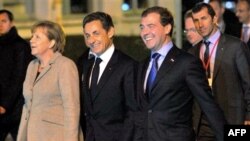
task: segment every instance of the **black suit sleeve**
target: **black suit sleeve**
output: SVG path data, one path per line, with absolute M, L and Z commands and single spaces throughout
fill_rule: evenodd
M 239 46 L 235 53 L 235 62 L 238 74 L 241 80 L 244 93 L 244 99 L 246 103 L 246 115 L 245 120 L 250 120 L 250 87 L 250 63 L 249 65 L 250 59 L 250 52 L 248 47 L 246 47 L 244 43 L 241 43 L 241 44 L 240 48 Z
M 208 82 L 205 75 L 205 72 L 202 65 L 201 61 L 197 58 L 194 58 L 188 66 L 186 74 L 186 80 L 188 84 L 191 91 L 196 99 L 202 110 L 208 119 L 209 122 L 215 134 L 218 141 L 223 141 L 224 135 L 223 133 L 224 129 L 224 124 L 226 123 L 225 118 L 222 111 L 219 107 L 215 102 L 213 98 L 211 90 L 209 86 L 208 87 Z

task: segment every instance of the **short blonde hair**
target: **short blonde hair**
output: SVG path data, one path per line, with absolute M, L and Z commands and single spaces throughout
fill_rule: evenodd
M 55 44 L 52 49 L 53 49 L 54 53 L 55 52 L 57 51 L 62 53 L 64 50 L 64 49 L 66 43 L 65 34 L 62 27 L 58 24 L 54 22 L 50 21 L 40 21 L 36 23 L 32 26 L 31 31 L 31 33 L 34 33 L 37 28 L 41 28 L 45 29 L 46 33 L 47 36 L 49 40 L 55 40 Z

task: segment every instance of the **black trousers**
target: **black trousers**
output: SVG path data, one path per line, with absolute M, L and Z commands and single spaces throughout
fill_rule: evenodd
M 20 117 L 6 116 L 1 115 L 0 118 L 0 141 L 5 141 L 6 138 L 9 133 L 10 133 L 14 141 L 16 141 L 19 125 L 20 121 Z
M 215 135 L 214 134 L 208 122 L 207 123 L 207 118 L 203 115 L 205 114 L 202 114 L 201 121 L 199 125 L 199 129 L 197 137 L 197 141 L 216 141 Z

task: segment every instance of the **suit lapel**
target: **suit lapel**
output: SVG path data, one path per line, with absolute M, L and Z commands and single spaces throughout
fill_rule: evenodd
M 141 75 L 137 77 L 139 78 L 138 81 L 138 85 L 140 86 L 137 86 L 141 89 L 139 89 L 139 93 L 143 94 L 142 97 L 145 97 L 143 98 L 148 99 L 148 94 L 145 93 L 144 89 L 144 85 L 146 76 L 147 70 L 150 60 L 149 56 L 147 59 L 143 61 L 140 65 L 140 67 L 138 75 Z
M 97 86 L 97 90 L 96 95 L 93 96 L 93 101 L 95 100 L 98 95 L 99 95 L 101 90 L 104 86 L 111 76 L 111 74 L 115 71 L 116 67 L 115 67 L 119 61 L 119 55 L 117 51 L 115 50 L 105 69 L 104 70 L 104 71 L 101 77 Z
M 90 84 L 89 83 L 90 77 L 92 66 L 94 62 L 94 58 L 90 59 L 88 58 L 89 52 L 90 51 L 86 51 L 83 55 L 81 60 L 82 62 L 81 61 L 81 66 L 79 67 L 82 67 L 82 74 L 80 74 L 82 78 L 82 85 L 84 86 L 80 86 L 84 88 L 85 88 L 86 92 L 85 90 L 83 94 L 87 97 L 86 98 L 85 102 L 87 103 L 84 105 L 90 108 L 85 108 L 89 110 L 88 112 L 92 113 L 93 111 L 93 104 L 92 97 L 89 87 Z
M 217 47 L 216 55 L 215 60 L 214 68 L 213 73 L 213 82 L 215 79 L 217 74 L 220 67 L 221 62 L 223 55 L 225 51 L 225 47 L 224 49 L 225 43 L 225 36 L 221 35 L 219 43 Z
M 56 59 L 60 56 L 61 56 L 61 54 L 57 52 L 56 52 L 50 61 L 49 60 L 49 65 L 46 66 L 40 73 L 37 77 L 34 82 L 34 86 L 42 77 L 44 77 L 47 72 L 49 72 L 49 70 L 50 70 L 53 63 L 55 63 Z M 38 71 L 38 67 L 39 63 L 38 61 L 36 65 L 37 69 Z
M 157 71 L 157 75 L 153 85 L 152 89 L 151 93 L 152 92 L 157 84 L 166 74 L 172 67 L 175 63 L 176 62 L 177 48 L 176 46 L 173 46 L 172 49 L 171 48 L 164 60 L 158 72 Z
M 34 85 L 48 72 L 50 70 L 51 66 L 49 65 L 45 67 L 40 73 L 37 77 L 37 78 L 34 83 Z M 38 69 L 38 66 L 37 67 Z
M 37 74 L 38 76 L 38 71 L 39 61 L 37 58 L 34 62 L 34 64 L 32 66 L 32 71 L 31 69 L 32 74 L 30 74 L 30 79 L 33 86 L 34 86 L 36 82 L 36 78 L 38 77 Z

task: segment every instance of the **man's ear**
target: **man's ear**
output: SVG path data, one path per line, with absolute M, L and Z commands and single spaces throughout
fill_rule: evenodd
M 110 27 L 109 31 L 108 32 L 108 36 L 109 38 L 113 38 L 114 34 L 115 34 L 115 30 L 114 27 Z
M 218 25 L 218 17 L 215 15 L 213 18 L 213 23 L 216 25 Z
M 173 27 L 172 28 L 171 24 L 167 24 L 164 28 L 164 29 L 166 35 L 170 34 L 170 32 Z

